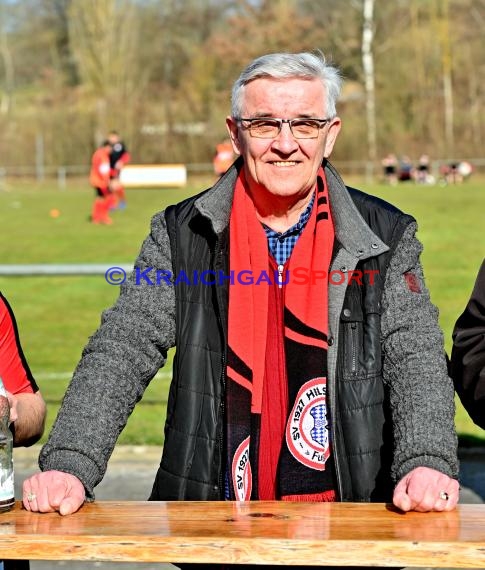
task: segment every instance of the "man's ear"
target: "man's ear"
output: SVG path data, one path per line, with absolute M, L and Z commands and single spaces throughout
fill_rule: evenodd
M 241 150 L 239 138 L 239 127 L 237 121 L 233 117 L 229 116 L 226 119 L 226 125 L 232 145 L 234 152 L 239 155 L 241 154 Z
M 333 148 L 341 128 L 341 120 L 339 117 L 335 117 L 330 124 L 327 131 L 326 136 L 325 142 L 324 157 L 327 158 L 331 155 Z

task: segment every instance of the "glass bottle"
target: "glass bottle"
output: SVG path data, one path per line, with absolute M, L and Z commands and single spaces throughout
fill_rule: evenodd
M 14 489 L 13 449 L 13 438 L 12 433 L 9 427 L 10 407 L 6 392 L 1 377 L 0 380 L 0 512 L 8 511 L 13 508 L 15 502 Z

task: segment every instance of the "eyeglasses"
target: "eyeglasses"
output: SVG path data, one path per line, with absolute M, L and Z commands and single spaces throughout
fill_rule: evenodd
M 251 137 L 269 139 L 277 137 L 281 131 L 283 123 L 288 123 L 293 136 L 297 139 L 313 139 L 318 137 L 320 129 L 324 127 L 331 119 L 304 118 L 286 119 L 267 117 L 258 117 L 256 118 L 241 118 L 237 119 L 244 127 L 248 129 Z

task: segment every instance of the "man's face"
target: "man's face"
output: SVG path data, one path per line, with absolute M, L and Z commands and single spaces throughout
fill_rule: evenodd
M 340 128 L 340 121 L 337 117 L 320 129 L 317 139 L 298 139 L 293 136 L 288 123 L 284 123 L 278 136 L 272 139 L 250 137 L 249 130 L 229 116 L 226 122 L 235 151 L 243 156 L 246 179 L 254 197 L 260 196 L 263 200 L 272 196 L 297 198 L 305 195 L 313 189 L 322 160 L 330 155 Z M 261 78 L 248 83 L 245 88 L 242 111 L 242 118 L 267 117 L 290 119 L 301 117 L 327 119 L 324 85 L 317 79 L 308 80 L 297 78 L 280 80 L 269 78 Z

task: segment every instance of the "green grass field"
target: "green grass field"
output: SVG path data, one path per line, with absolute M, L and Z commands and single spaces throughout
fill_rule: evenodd
M 150 217 L 164 207 L 207 187 L 210 180 L 190 181 L 186 189 L 128 190 L 128 210 L 113 214 L 114 226 L 93 226 L 87 222 L 92 199 L 92 190 L 83 182 L 70 182 L 65 190 L 57 189 L 55 183 L 10 182 L 0 194 L 0 221 L 4 238 L 0 246 L 0 264 L 47 263 L 132 263 L 149 228 Z M 89 336 L 97 328 L 102 310 L 111 305 L 118 295 L 118 288 L 107 284 L 101 275 L 80 277 L 0 277 L 0 288 L 14 307 L 24 349 L 32 370 L 48 403 L 48 420 L 46 434 L 50 429 L 69 379 Z M 403 184 L 394 188 L 376 184 L 371 186 L 353 179 L 347 182 L 389 201 L 417 218 L 419 225 L 419 237 L 424 244 L 423 263 L 433 302 L 438 306 L 447 349 L 451 349 L 451 331 L 469 296 L 478 268 L 485 255 L 485 234 L 484 229 L 485 181 L 474 179 L 460 186 L 428 187 Z M 118 443 L 131 444 L 162 444 L 166 399 L 170 375 L 168 367 L 156 376 L 123 432 Z M 462 408 L 458 405 L 456 420 L 458 432 L 462 435 L 485 440 L 485 432 L 473 425 Z M 53 208 L 60 210 L 59 218 L 52 218 L 49 214 Z

